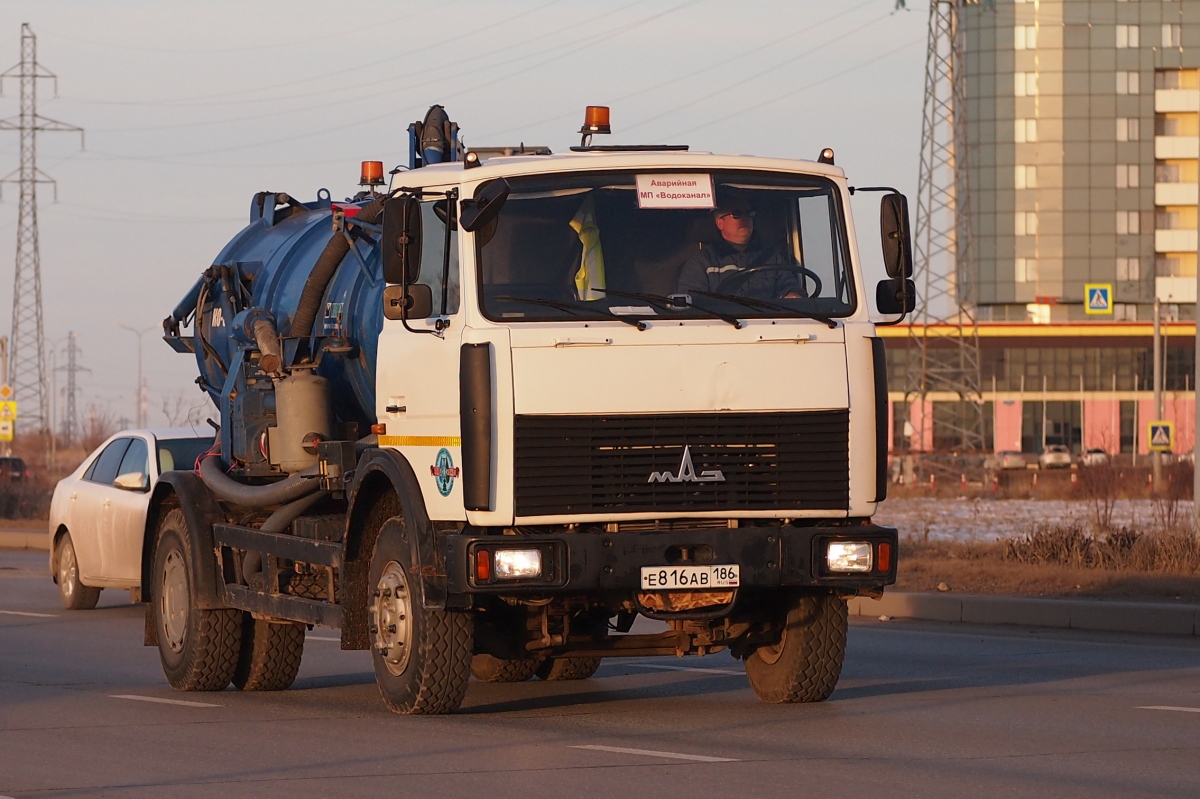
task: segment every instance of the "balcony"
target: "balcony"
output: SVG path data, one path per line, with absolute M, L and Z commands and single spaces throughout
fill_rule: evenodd
M 1200 137 L 1192 136 L 1155 136 L 1155 158 L 1160 159 L 1194 159 L 1200 157 Z
M 1196 205 L 1200 188 L 1196 183 L 1155 183 L 1155 206 L 1185 206 Z
M 1193 89 L 1160 89 L 1155 91 L 1155 111 L 1160 113 L 1179 112 L 1197 112 L 1200 108 L 1200 93 Z
M 1161 253 L 1191 253 L 1196 252 L 1198 239 L 1196 230 L 1176 229 L 1178 230 L 1155 230 L 1155 251 Z
M 1166 277 L 1158 276 L 1156 280 L 1156 296 L 1160 301 L 1170 303 L 1195 303 L 1197 296 L 1197 279 L 1193 277 Z

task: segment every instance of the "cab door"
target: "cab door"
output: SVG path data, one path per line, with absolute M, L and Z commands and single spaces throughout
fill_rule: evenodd
M 463 332 L 460 289 L 459 230 L 451 219 L 448 258 L 448 280 L 442 285 L 447 252 L 444 200 L 421 201 L 422 253 L 418 283 L 429 286 L 433 297 L 433 313 L 428 319 L 385 320 L 378 341 L 376 384 L 376 417 L 386 425 L 386 434 L 380 437 L 380 445 L 396 448 L 407 458 L 417 476 L 431 519 L 464 520 L 460 474 L 461 446 L 458 412 L 459 350 Z
M 100 557 L 105 579 L 136 584 L 141 580 L 141 555 L 151 482 L 148 444 L 144 437 L 135 437 L 130 442 L 102 508 L 100 531 Z

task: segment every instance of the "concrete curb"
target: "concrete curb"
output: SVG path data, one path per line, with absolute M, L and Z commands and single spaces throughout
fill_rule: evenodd
M 0 532 L 0 549 L 27 549 L 49 551 L 49 537 L 47 531 L 33 533 L 15 532 Z
M 1200 636 L 1200 605 L 1184 605 L 1163 603 L 1067 599 L 1051 599 L 893 592 L 878 600 L 859 597 L 849 600 L 849 611 L 852 616 L 903 618 L 990 625 L 1013 625 L 1050 628 L 1179 636 Z

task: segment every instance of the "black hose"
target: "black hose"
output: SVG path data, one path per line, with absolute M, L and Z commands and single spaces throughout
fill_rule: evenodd
M 289 334 L 293 338 L 306 339 L 311 336 L 316 317 L 329 284 L 338 267 L 349 251 L 350 243 L 340 230 L 335 232 L 318 258 L 307 278 L 292 321 Z M 374 224 L 382 213 L 384 197 L 378 197 L 361 209 L 355 218 L 369 224 Z
M 314 504 L 328 496 L 328 492 L 321 490 L 284 505 L 275 510 L 259 529 L 263 532 L 276 533 L 282 533 L 298 518 Z
M 220 499 L 246 507 L 263 507 L 294 501 L 315 491 L 321 486 L 316 478 L 320 466 L 313 466 L 282 481 L 260 486 L 246 485 L 231 478 L 224 473 L 220 456 L 204 457 L 200 464 L 200 477 L 207 487 Z

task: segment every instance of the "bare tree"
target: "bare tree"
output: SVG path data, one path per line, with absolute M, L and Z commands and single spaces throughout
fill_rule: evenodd
M 94 403 L 89 403 L 85 409 L 80 442 L 81 447 L 86 451 L 90 451 L 94 449 L 107 438 L 117 431 L 118 427 L 116 419 L 112 410 L 106 406 L 99 406 Z

